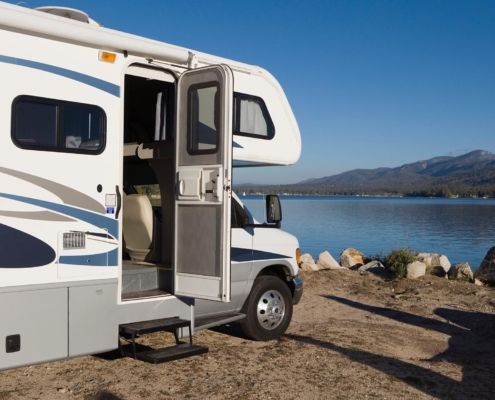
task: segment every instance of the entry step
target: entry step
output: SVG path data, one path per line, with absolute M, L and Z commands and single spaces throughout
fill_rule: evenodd
M 203 346 L 196 345 L 187 343 L 182 343 L 175 346 L 159 349 L 155 349 L 147 351 L 141 352 L 136 353 L 136 358 L 143 361 L 156 364 L 171 361 L 196 355 L 204 354 L 208 352 L 208 348 Z
M 172 317 L 170 318 L 158 319 L 125 324 L 120 325 L 119 329 L 120 331 L 120 335 L 126 337 L 130 338 L 134 338 L 142 335 L 162 331 L 174 331 L 179 328 L 186 327 L 190 327 L 190 321 L 178 318 L 179 317 Z
M 119 346 L 122 355 L 127 355 L 140 360 L 156 364 L 183 358 L 208 352 L 208 348 L 202 346 L 194 345 L 192 339 L 191 321 L 175 317 L 159 319 L 131 323 L 120 325 L 119 330 L 120 337 L 129 343 L 129 345 L 122 347 L 119 340 Z M 163 331 L 172 332 L 175 339 L 176 345 L 168 347 L 156 349 L 152 349 L 148 347 L 145 348 L 135 341 L 142 335 Z M 189 342 L 185 343 L 179 340 L 179 329 L 187 327 L 189 334 Z M 127 350 L 130 346 L 131 351 Z

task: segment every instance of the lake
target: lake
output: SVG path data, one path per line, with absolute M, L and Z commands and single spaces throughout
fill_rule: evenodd
M 435 252 L 447 255 L 452 263 L 468 261 L 473 268 L 477 269 L 484 256 L 490 247 L 495 246 L 495 199 L 400 198 L 380 197 L 316 196 L 281 196 L 283 212 L 282 228 L 298 237 L 302 252 L 310 253 L 316 259 L 322 250 L 328 250 L 337 260 L 340 253 L 344 248 L 355 247 L 369 256 L 377 254 L 385 255 L 392 249 L 407 247 L 419 252 Z M 264 199 L 260 196 L 245 196 L 240 198 L 259 221 L 264 221 Z

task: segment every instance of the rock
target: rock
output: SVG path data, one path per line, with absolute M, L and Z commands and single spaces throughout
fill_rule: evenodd
M 495 247 L 492 247 L 487 253 L 484 258 L 476 274 L 476 278 L 478 278 L 481 282 L 493 285 L 495 284 Z
M 365 264 L 364 259 L 364 254 L 358 250 L 353 248 L 347 248 L 341 253 L 340 258 L 340 263 L 343 267 L 352 269 L 356 269 L 361 266 Z
M 479 279 L 475 278 L 474 280 L 474 284 L 478 286 L 483 286 L 483 284 Z
M 451 264 L 448 258 L 444 255 L 440 255 L 438 258 L 436 257 L 433 258 L 432 262 L 434 267 L 438 267 L 439 266 L 443 268 L 446 274 L 448 273 L 451 267 Z
M 383 276 L 387 274 L 387 272 L 384 266 L 381 262 L 377 260 L 373 260 L 364 265 L 360 266 L 358 270 L 362 276 L 363 275 L 369 272 L 379 276 Z
M 320 253 L 319 258 L 317 262 L 317 266 L 321 269 L 339 270 L 344 268 L 341 266 L 339 264 L 328 251 L 323 251 L 325 252 Z
M 451 267 L 448 273 L 448 278 L 452 280 L 457 280 L 473 282 L 474 284 L 474 275 L 470 266 L 469 263 L 465 262 L 466 263 L 457 264 Z
M 407 273 L 406 277 L 409 279 L 416 279 L 425 275 L 426 273 L 426 264 L 420 261 L 415 261 L 409 264 L 406 266 Z
M 427 268 L 431 268 L 432 266 L 432 261 L 434 256 L 437 256 L 437 254 L 431 253 L 418 253 L 417 257 L 416 255 L 416 260 L 422 262 L 426 265 Z
M 415 260 L 422 262 L 426 265 L 427 270 L 431 270 L 431 273 L 438 276 L 445 276 L 451 268 L 451 264 L 447 256 L 435 253 L 418 253 Z M 444 271 L 443 273 L 436 267 L 441 267 Z
M 302 271 L 309 272 L 314 272 L 319 270 L 318 266 L 316 264 L 304 263 L 304 262 L 300 264 L 300 268 Z
M 301 258 L 300 267 L 302 271 L 311 272 L 320 270 L 319 269 L 319 268 L 315 263 L 314 259 L 313 258 L 310 254 L 306 253 L 301 256 Z
M 302 254 L 300 258 L 301 262 L 301 263 L 305 263 L 305 262 L 309 263 L 314 264 L 315 262 L 313 258 L 309 253 L 304 253 L 306 254 Z

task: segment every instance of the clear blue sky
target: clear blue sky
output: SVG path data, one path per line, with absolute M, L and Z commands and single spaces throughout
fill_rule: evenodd
M 127 1 L 30 0 L 23 3 L 31 7 L 42 5 L 63 5 L 84 10 L 105 26 L 138 34 L 265 67 L 280 80 L 292 105 L 302 133 L 303 153 L 298 164 L 291 167 L 251 168 L 236 172 L 236 182 L 282 183 L 329 175 L 351 169 L 392 166 L 440 155 L 457 154 L 476 149 L 495 150 L 495 1 L 416 0 L 370 1 L 274 1 L 199 1 L 195 0 Z

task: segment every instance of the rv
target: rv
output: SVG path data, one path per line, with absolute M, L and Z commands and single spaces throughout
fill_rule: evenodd
M 193 344 L 192 335 L 199 330 L 237 321 L 248 338 L 265 341 L 281 336 L 290 323 L 293 307 L 302 295 L 302 283 L 298 276 L 298 239 L 280 229 L 281 211 L 278 196 L 266 196 L 266 222 L 257 221 L 232 191 L 232 168 L 295 164 L 301 154 L 301 140 L 297 123 L 283 90 L 274 77 L 261 68 L 105 28 L 79 10 L 53 7 L 30 9 L 0 2 L 0 154 L 0 369 L 116 350 L 142 360 L 156 363 L 205 352 L 206 348 Z M 145 334 L 160 331 L 174 333 L 176 346 L 143 351 L 136 339 Z

